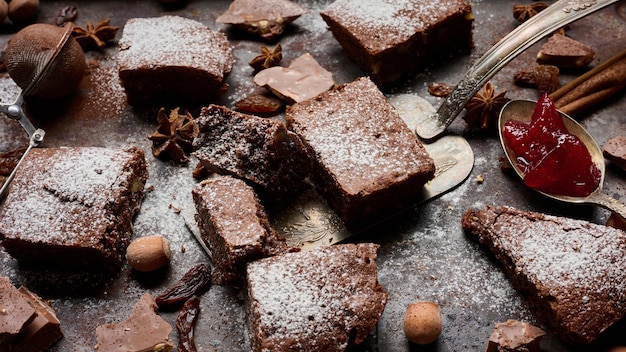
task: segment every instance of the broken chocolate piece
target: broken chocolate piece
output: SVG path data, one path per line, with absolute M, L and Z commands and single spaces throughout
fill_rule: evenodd
M 159 351 L 169 351 L 173 348 L 173 344 L 169 337 L 172 327 L 162 318 L 156 312 L 157 306 L 151 294 L 145 293 L 136 304 L 129 318 L 122 322 L 115 324 L 109 324 L 101 325 L 96 328 L 96 333 L 97 341 L 96 350 L 100 352 L 112 352 L 123 351 L 136 352 Z
M 289 103 L 300 102 L 311 98 L 330 89 L 335 83 L 330 72 L 321 67 L 318 63 L 308 52 L 293 60 L 288 68 L 277 66 L 260 71 L 254 78 L 254 82 L 260 86 L 267 86 L 274 93 Z
M 273 39 L 279 36 L 283 33 L 286 26 L 308 11 L 306 8 L 287 0 L 266 0 L 262 1 L 252 0 L 234 0 L 226 11 L 216 19 L 216 23 L 224 23 L 229 24 L 248 32 L 266 39 Z
M 555 34 L 549 38 L 547 42 L 542 46 L 537 56 L 537 62 L 540 64 L 554 65 L 560 68 L 583 68 L 589 65 L 596 55 L 594 50 L 582 43 L 560 34 Z
M 505 323 L 497 323 L 488 343 L 487 352 L 540 352 L 540 342 L 545 334 L 544 331 L 530 324 L 514 320 L 507 320 Z
M 6 343 L 14 338 L 31 322 L 35 319 L 36 313 L 35 309 L 30 305 L 26 299 L 11 283 L 7 277 L 0 277 L 0 350 L 5 351 L 4 347 Z
M 607 141 L 603 148 L 603 154 L 605 158 L 624 170 L 626 170 L 626 136 L 617 136 L 612 138 Z
M 48 350 L 49 348 L 63 337 L 63 333 L 60 327 L 60 322 L 56 316 L 54 310 L 43 300 L 25 287 L 20 287 L 18 290 L 35 310 L 37 314 L 34 320 L 26 326 L 22 332 L 11 342 L 9 351 L 22 352 L 43 352 Z
M 552 93 L 560 87 L 559 75 L 560 71 L 558 67 L 553 65 L 535 65 L 527 70 L 518 71 L 514 76 L 514 81 L 517 85 L 535 87 L 541 92 Z

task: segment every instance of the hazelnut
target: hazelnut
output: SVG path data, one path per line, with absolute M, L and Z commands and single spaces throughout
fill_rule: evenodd
M 171 252 L 169 242 L 163 237 L 158 235 L 141 237 L 133 241 L 127 248 L 126 258 L 133 269 L 142 272 L 147 272 L 155 270 L 169 264 L 171 257 Z
M 11 21 L 16 22 L 24 22 L 35 16 L 37 14 L 39 6 L 39 0 L 11 0 L 8 5 L 8 16 Z
M 2 24 L 5 20 L 7 18 L 8 12 L 8 5 L 6 1 L 4 0 L 0 0 L 0 24 Z
M 407 338 L 412 342 L 419 344 L 428 344 L 434 342 L 438 338 L 441 333 L 442 327 L 441 317 L 438 305 L 432 302 L 417 302 L 409 305 L 406 310 L 404 320 L 404 331 Z

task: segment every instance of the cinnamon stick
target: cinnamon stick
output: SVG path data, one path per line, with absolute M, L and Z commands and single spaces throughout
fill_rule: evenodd
M 626 87 L 626 48 L 609 59 L 582 75 L 550 94 L 550 96 L 555 102 L 555 106 L 565 113 L 571 114 L 575 114 L 588 108 L 612 96 Z

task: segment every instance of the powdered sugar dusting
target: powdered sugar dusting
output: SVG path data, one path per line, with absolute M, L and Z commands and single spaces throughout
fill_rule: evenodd
M 496 231 L 503 226 L 510 232 L 511 236 L 499 236 L 498 243 L 511 257 L 520 272 L 531 277 L 533 282 L 538 282 L 548 287 L 565 287 L 572 286 L 589 293 L 614 289 L 623 295 L 622 300 L 626 301 L 626 272 L 622 269 L 626 268 L 626 233 L 617 229 L 602 226 L 580 220 L 559 218 L 546 215 L 542 221 L 533 221 L 527 218 L 518 216 L 514 214 L 500 215 L 495 224 Z
M 432 167 L 432 161 L 414 135 L 395 112 L 375 85 L 368 78 L 361 78 L 338 89 L 322 95 L 318 98 L 296 104 L 287 112 L 287 119 L 292 129 L 315 151 L 316 157 L 328 170 L 332 170 L 333 176 L 350 194 L 375 191 L 383 182 L 395 183 L 403 181 Z
M 467 1 L 460 0 L 444 1 L 385 0 L 337 0 L 321 12 L 343 26 L 356 36 L 359 41 L 367 45 L 369 49 L 377 52 L 406 41 L 414 35 L 425 30 L 454 13 L 460 12 L 469 6 Z M 373 37 L 380 40 L 372 40 Z
M 201 196 L 203 208 L 201 212 L 206 212 L 211 218 L 216 232 L 231 246 L 238 248 L 249 245 L 260 245 L 262 238 L 267 236 L 265 229 L 258 220 L 257 209 L 258 202 L 255 197 L 253 189 L 243 181 L 229 176 L 216 176 L 211 178 L 203 184 L 196 186 L 195 191 Z
M 127 152 L 101 148 L 60 148 L 58 149 L 36 149 L 30 152 L 27 159 L 19 170 L 2 212 L 0 231 L 6 236 L 22 238 L 28 241 L 61 244 L 69 244 L 84 243 L 90 246 L 98 246 L 102 239 L 92 234 L 102 234 L 116 222 L 117 214 L 107 213 L 108 203 L 118 199 L 123 191 L 131 185 L 131 171 L 127 166 L 128 159 Z
M 177 67 L 183 66 L 190 67 L 209 72 L 218 77 L 222 77 L 224 72 L 230 72 L 232 65 L 232 49 L 225 35 L 211 30 L 200 22 L 176 16 L 163 16 L 152 18 L 139 18 L 129 19 L 123 29 L 123 35 L 119 42 L 118 62 L 121 70 L 132 70 L 142 68 L 154 68 L 170 66 Z
M 385 305 L 387 296 L 378 286 L 376 271 L 376 245 L 370 244 L 361 245 L 338 245 L 307 252 L 293 253 L 261 260 L 248 264 L 248 271 L 250 323 L 253 332 L 264 346 L 264 350 L 318 350 L 328 348 L 335 350 L 344 350 L 347 346 L 349 335 L 353 330 L 358 340 L 364 329 L 365 336 L 376 322 Z

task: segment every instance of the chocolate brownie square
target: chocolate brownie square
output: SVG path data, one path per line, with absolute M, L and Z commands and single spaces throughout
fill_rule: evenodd
M 126 22 L 119 44 L 117 59 L 120 81 L 126 92 L 129 105 L 163 104 L 163 102 L 182 104 L 201 103 L 214 98 L 224 86 L 224 81 L 231 72 L 234 60 L 232 49 L 225 35 L 211 30 L 200 22 L 176 16 L 163 16 L 151 18 L 132 18 Z
M 470 0 L 446 0 L 442 1 L 418 0 L 337 0 L 320 13 L 334 35 L 349 57 L 380 86 L 388 85 L 417 72 L 437 58 L 456 53 L 469 51 L 472 46 L 472 34 L 473 16 Z
M 300 136 L 314 162 L 313 173 L 316 184 L 328 200 L 332 208 L 338 213 L 349 228 L 361 222 L 365 223 L 407 207 L 419 196 L 424 184 L 434 176 L 435 168 L 434 162 L 416 136 L 407 126 L 374 83 L 367 78 L 360 78 L 352 82 L 336 87 L 311 99 L 289 106 L 286 112 L 287 127 Z
M 143 189 L 148 175 L 143 151 L 137 148 L 115 149 L 92 147 L 68 147 L 64 148 L 37 148 L 32 150 L 19 167 L 0 213 L 0 243 L 8 253 L 22 263 L 51 267 L 61 267 L 78 270 L 116 270 L 120 267 L 131 236 L 133 216 L 138 212 L 143 198 Z
M 368 336 L 377 323 L 386 305 L 388 295 L 378 282 L 376 261 L 378 245 L 370 243 L 357 244 L 342 244 L 262 259 L 249 263 L 247 267 L 246 317 L 252 351 L 344 351 L 350 346 L 359 344 Z

